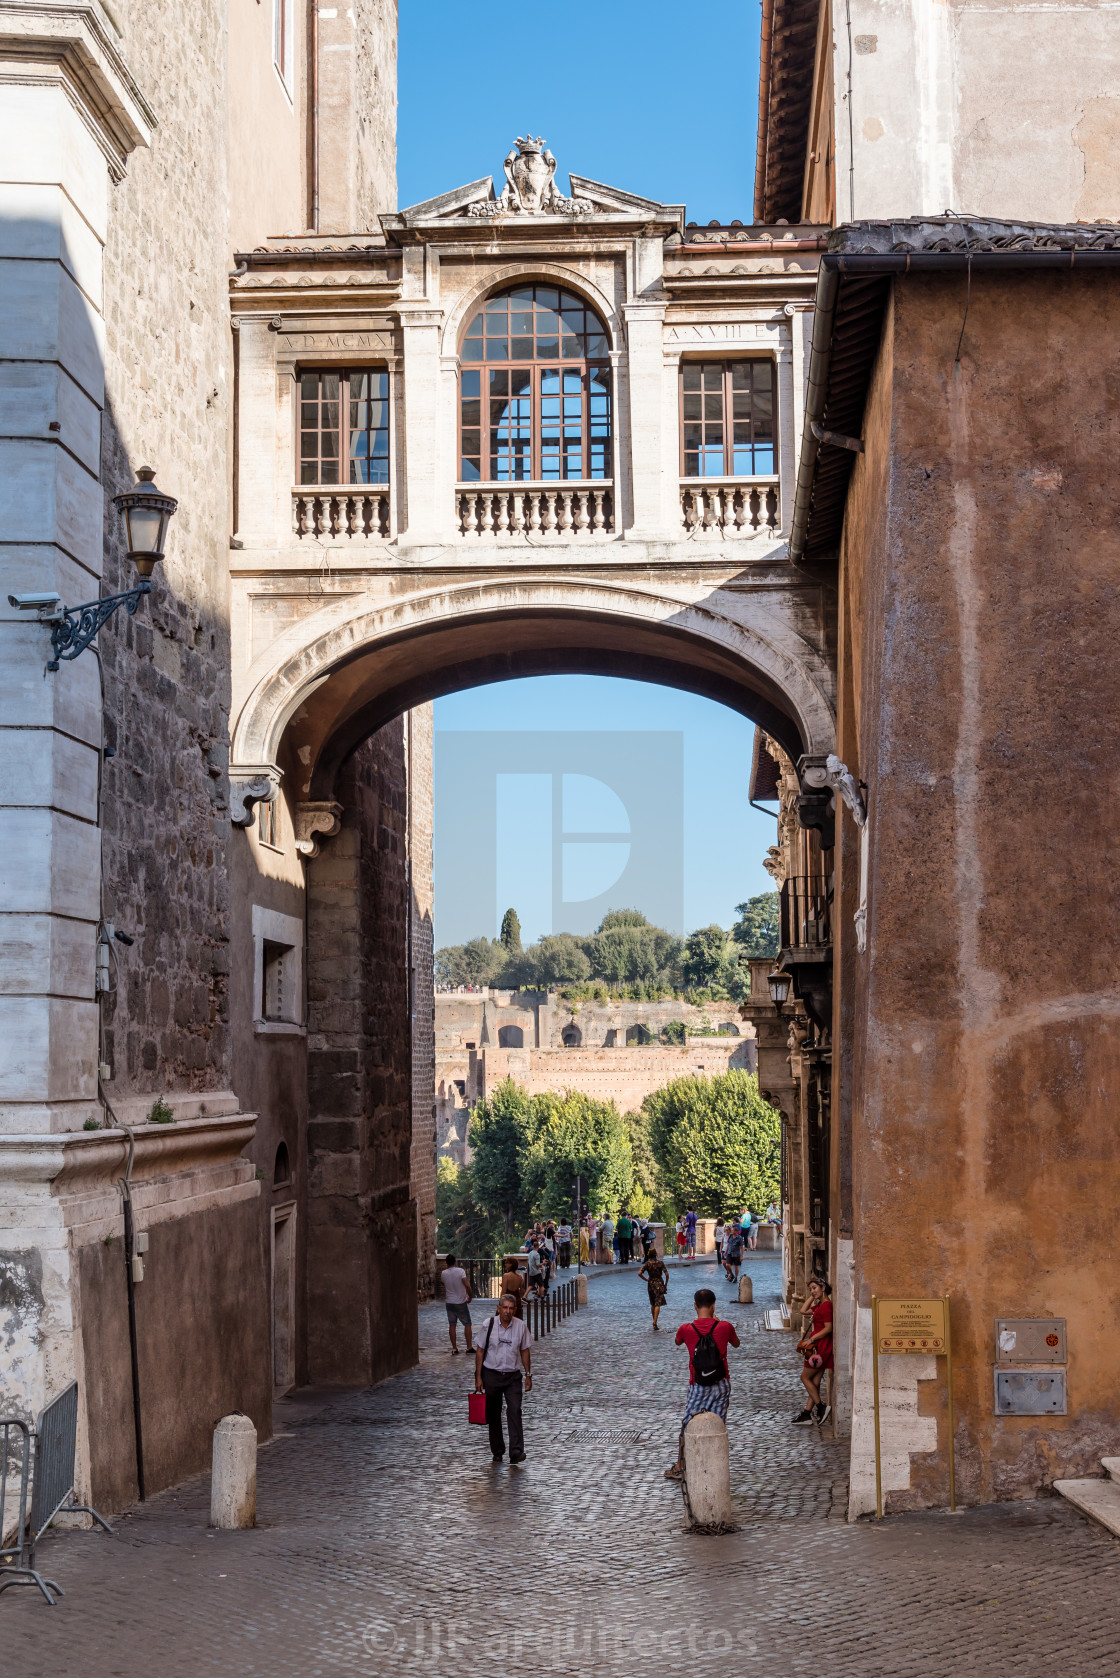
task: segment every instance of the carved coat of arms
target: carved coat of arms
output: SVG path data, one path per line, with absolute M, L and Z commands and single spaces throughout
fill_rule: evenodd
M 510 214 L 583 216 L 595 213 L 593 205 L 586 200 L 564 197 L 555 188 L 556 159 L 541 138 L 528 135 L 517 139 L 504 161 L 506 185 L 498 199 L 470 206 L 470 215 L 490 218 Z

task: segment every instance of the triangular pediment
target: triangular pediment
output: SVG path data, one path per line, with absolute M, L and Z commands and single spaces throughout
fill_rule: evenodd
M 589 201 L 597 211 L 630 214 L 662 214 L 668 207 L 660 202 L 624 191 L 572 173 L 569 178 L 573 197 Z
M 461 216 L 468 212 L 472 204 L 492 201 L 494 197 L 493 178 L 488 176 L 401 210 L 392 217 L 384 218 L 405 226 L 413 226 L 446 218 Z

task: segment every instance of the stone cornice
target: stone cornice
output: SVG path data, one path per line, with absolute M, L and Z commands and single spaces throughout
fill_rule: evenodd
M 128 1157 L 128 1133 L 121 1128 L 88 1132 L 0 1137 L 0 1185 L 10 1190 L 21 1183 L 30 1187 L 50 1182 L 52 1194 L 65 1195 L 111 1185 L 123 1176 Z M 132 1181 L 137 1185 L 152 1179 L 237 1161 L 255 1133 L 256 1113 L 235 1113 L 137 1127 L 134 1132 L 135 1144 Z
M 149 145 L 157 119 L 117 48 L 104 10 L 92 0 L 7 0 L 0 8 L 0 80 L 10 85 L 60 85 L 99 145 L 115 178 L 123 177 L 128 156 L 139 146 Z

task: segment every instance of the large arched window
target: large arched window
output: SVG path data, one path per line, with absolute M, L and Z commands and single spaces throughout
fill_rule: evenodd
M 468 325 L 461 351 L 460 481 L 494 483 L 604 480 L 612 476 L 610 369 L 604 323 L 578 296 L 547 284 L 528 284 L 487 300 Z

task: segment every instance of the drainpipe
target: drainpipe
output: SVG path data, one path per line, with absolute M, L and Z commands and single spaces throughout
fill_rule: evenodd
M 819 269 L 814 305 L 813 331 L 806 392 L 801 446 L 790 533 L 789 556 L 792 563 L 800 563 L 804 552 L 814 472 L 820 445 L 812 427 L 820 421 L 825 405 L 831 359 L 832 330 L 839 287 L 839 270 L 828 264 L 826 257 Z
M 319 206 L 319 0 L 310 0 L 311 24 L 311 99 L 312 231 L 318 234 L 320 217 Z

